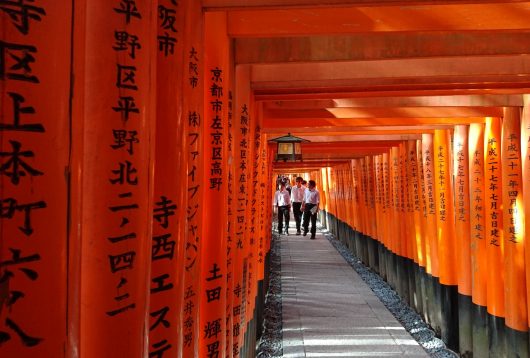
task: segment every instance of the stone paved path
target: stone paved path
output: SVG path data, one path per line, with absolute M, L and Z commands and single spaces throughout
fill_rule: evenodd
M 315 240 L 310 240 L 308 236 L 281 236 L 282 301 L 283 329 L 283 357 L 403 357 L 428 357 L 428 355 L 392 315 L 351 267 L 345 261 L 322 234 L 318 233 Z

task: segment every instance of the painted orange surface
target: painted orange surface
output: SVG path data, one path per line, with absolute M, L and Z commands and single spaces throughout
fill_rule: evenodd
M 454 130 L 453 143 L 453 159 L 454 167 L 453 171 L 455 178 L 454 190 L 455 212 L 455 230 L 458 250 L 457 257 L 458 287 L 458 292 L 464 295 L 471 296 L 471 264 L 470 247 L 471 243 L 470 236 L 470 228 L 471 224 L 469 208 L 470 204 L 469 181 L 469 167 L 468 130 L 468 126 L 457 125 Z
M 392 235 L 392 245 L 391 250 L 395 253 L 403 256 L 403 246 L 401 233 L 402 219 L 401 221 L 400 204 L 401 202 L 399 197 L 401 188 L 400 187 L 400 177 L 399 154 L 399 147 L 393 147 L 391 150 L 391 182 L 393 201 L 393 229 L 394 235 Z
M 245 249 L 248 244 L 246 218 L 250 210 L 248 206 L 248 196 L 250 188 L 249 184 L 251 151 L 247 144 L 249 140 L 249 127 L 255 119 L 251 116 L 250 105 L 249 70 L 248 66 L 238 66 L 236 70 L 236 85 L 233 127 L 234 131 L 234 166 L 235 170 L 234 181 L 234 209 L 232 225 L 234 225 L 233 262 L 234 268 L 233 273 L 234 289 L 228 293 L 232 296 L 233 318 L 232 327 L 229 327 L 232 333 L 232 353 L 236 347 L 234 357 L 238 357 L 243 338 L 241 333 L 244 328 L 239 326 L 241 322 L 241 317 L 243 277 L 243 263 L 246 253 Z
M 228 92 L 231 80 L 231 71 L 229 67 L 229 47 L 227 35 L 222 31 L 226 23 L 226 15 L 222 13 L 206 13 L 205 17 L 204 36 L 204 115 L 201 123 L 204 133 L 203 149 L 204 153 L 202 186 L 204 191 L 203 201 L 195 208 L 189 208 L 190 211 L 201 210 L 203 217 L 202 233 L 201 268 L 200 282 L 202 286 L 200 291 L 199 342 L 199 357 L 206 357 L 213 351 L 224 352 L 226 348 L 226 262 L 227 216 L 228 173 L 226 169 L 228 162 L 227 142 L 228 138 Z
M 361 232 L 363 227 L 362 212 L 361 200 L 359 176 L 359 160 L 354 159 L 351 161 L 352 169 L 352 179 L 353 191 L 355 207 L 355 227 L 356 231 Z
M 472 296 L 473 303 L 485 307 L 487 306 L 487 250 L 485 206 L 485 197 L 486 193 L 485 180 L 485 167 L 484 163 L 485 155 L 484 135 L 485 131 L 485 124 L 472 124 L 469 129 L 468 143 L 469 157 L 470 195 L 470 218 L 471 222 L 470 229 L 471 240 L 470 245 Z
M 83 116 L 75 119 L 83 123 L 84 131 L 81 168 L 83 173 L 81 187 L 83 193 L 81 223 L 81 280 L 79 306 L 81 323 L 79 354 L 83 356 L 104 356 L 113 355 L 140 356 L 148 353 L 147 334 L 151 252 L 152 242 L 154 133 L 155 129 L 155 93 L 150 84 L 155 75 L 156 53 L 155 47 L 156 31 L 155 5 L 149 0 L 136 1 L 136 10 L 131 15 L 116 10 L 115 5 L 106 1 L 90 1 L 79 15 L 86 19 L 86 28 L 78 28 L 73 38 L 85 44 L 87 60 L 79 70 L 84 78 Z M 117 28 L 142 38 L 141 51 L 135 46 L 124 50 L 116 44 Z
M 367 164 L 367 173 L 368 195 L 368 202 L 369 206 L 368 215 L 367 221 L 369 225 L 369 229 L 368 232 L 371 237 L 375 239 L 376 237 L 376 228 L 377 222 L 372 218 L 375 218 L 375 181 L 374 160 L 374 156 L 367 156 L 365 160 Z
M 259 171 L 260 159 L 261 137 L 261 127 L 259 122 L 255 121 L 250 127 L 251 165 L 251 172 L 250 176 L 251 180 L 249 184 L 249 215 L 248 232 L 249 236 L 248 247 L 248 277 L 247 281 L 248 285 L 247 296 L 246 295 L 247 303 L 246 312 L 247 322 L 250 322 L 253 318 L 256 303 L 258 270 L 257 263 L 259 218 Z
M 157 36 L 163 37 L 167 35 L 177 41 L 174 51 L 165 51 L 165 48 L 158 48 L 156 68 L 157 72 L 156 107 L 165 109 L 157 111 L 155 141 L 155 171 L 153 209 L 153 232 L 151 261 L 151 291 L 149 303 L 149 354 L 178 355 L 182 348 L 183 316 L 184 261 L 185 253 L 185 225 L 181 225 L 186 219 L 187 195 L 187 178 L 181 174 L 187 171 L 187 133 L 185 126 L 187 120 L 181 110 L 183 103 L 184 74 L 181 69 L 188 58 L 183 59 L 184 8 L 175 6 L 170 0 L 160 0 L 158 4 L 160 12 L 175 12 L 176 22 L 175 26 L 168 26 L 166 16 L 158 17 Z
M 382 173 L 382 188 L 384 196 L 383 197 L 383 242 L 387 250 L 390 246 L 391 238 L 393 234 L 391 227 L 393 222 L 392 217 L 392 198 L 390 184 L 390 172 L 389 153 L 388 151 L 382 155 L 382 166 L 383 164 Z
M 412 238 L 414 234 L 414 225 L 411 225 L 411 219 L 413 219 L 412 213 L 410 210 L 410 189 L 409 191 L 410 184 L 409 171 L 410 167 L 409 165 L 408 142 L 404 142 L 399 145 L 400 155 L 401 183 L 400 193 L 401 197 L 401 215 L 404 225 L 401 225 L 401 239 L 403 242 L 405 248 L 403 255 L 407 258 L 413 260 L 414 258 L 414 246 Z
M 424 134 L 422 137 L 422 151 L 424 179 L 423 179 L 425 188 L 426 202 L 426 222 L 427 222 L 425 234 L 426 238 L 426 249 L 427 253 L 426 262 L 426 271 L 435 277 L 439 277 L 440 273 L 439 265 L 436 215 L 435 180 L 436 180 L 434 168 L 434 146 L 433 135 L 429 134 Z
M 522 332 L 528 331 L 527 318 L 525 265 L 525 248 L 524 223 L 521 160 L 521 108 L 505 108 L 502 131 L 502 147 L 501 151 L 502 163 L 502 181 L 504 237 L 504 265 L 505 275 L 504 292 L 506 308 L 506 326 Z
M 419 263 L 419 257 L 421 254 L 421 245 L 419 242 L 419 235 L 421 235 L 419 224 L 416 226 L 416 207 L 419 215 L 419 197 L 417 196 L 418 192 L 418 167 L 417 163 L 418 159 L 418 155 L 416 151 L 416 140 L 409 140 L 407 143 L 407 169 L 408 191 L 408 201 L 407 210 L 409 225 L 409 237 L 412 247 L 412 258 L 416 264 Z
M 383 182 L 382 177 L 382 155 L 377 155 L 379 156 L 374 156 L 375 180 L 375 204 L 376 232 L 375 239 L 382 243 L 383 237 L 384 236 L 383 231 L 384 227 L 382 197 L 383 199 L 382 186 Z
M 206 187 L 203 181 L 204 173 L 202 164 L 206 155 L 202 144 L 206 140 L 201 121 L 204 117 L 204 87 L 205 65 L 204 58 L 203 29 L 204 23 L 200 4 L 192 0 L 186 0 L 179 3 L 185 13 L 185 32 L 183 37 L 185 67 L 183 75 L 183 103 L 182 112 L 185 117 L 187 193 L 187 201 L 185 211 L 185 237 L 183 290 L 182 329 L 182 357 L 193 357 L 198 355 L 200 335 L 204 332 L 199 328 L 200 301 L 203 285 L 199 279 L 201 267 L 201 253 L 203 249 L 203 241 L 202 230 L 204 218 L 200 210 L 195 211 L 203 202 L 203 193 Z
M 505 317 L 505 308 L 504 287 L 505 281 L 504 258 L 503 219 L 502 211 L 503 209 L 502 191 L 501 134 L 502 120 L 499 118 L 487 118 L 485 133 L 485 157 L 484 161 L 485 181 L 485 216 L 486 222 L 485 229 L 486 235 L 485 235 L 487 251 L 487 309 L 489 313 L 498 317 Z
M 417 167 L 416 182 L 417 188 L 415 191 L 415 196 L 418 195 L 415 199 L 415 214 L 416 234 L 419 235 L 419 240 L 417 236 L 418 254 L 418 262 L 421 267 L 426 268 L 427 264 L 427 251 L 428 249 L 426 237 L 427 217 L 427 206 L 425 188 L 423 178 L 424 174 L 423 169 L 423 162 L 422 145 L 421 140 L 417 140 L 415 144 L 416 145 L 417 159 L 416 165 Z
M 313 128 L 318 127 L 331 130 L 342 127 L 357 127 L 357 129 L 362 129 L 362 127 L 379 126 L 394 126 L 446 124 L 452 125 L 457 124 L 465 124 L 483 122 L 483 118 L 452 118 L 448 119 L 444 118 L 402 118 L 398 117 L 392 118 L 388 117 L 378 118 L 330 118 L 308 117 L 302 119 L 286 117 L 282 118 L 264 118 L 264 125 L 269 128 L 281 129 L 288 128 Z
M 258 229 L 256 262 L 257 266 L 257 281 L 262 282 L 265 278 L 265 258 L 268 251 L 266 244 L 267 240 L 266 238 L 270 235 L 270 226 L 266 224 L 268 216 L 266 212 L 272 208 L 268 204 L 267 188 L 265 184 L 269 175 L 268 170 L 268 163 L 270 158 L 267 155 L 266 134 L 265 136 L 262 132 L 260 140 L 261 141 L 259 150 L 260 160 L 258 168 L 257 168 L 259 172 L 258 177 L 259 184 L 257 202 L 257 225 Z M 255 107 L 255 103 L 251 102 L 251 106 Z M 257 123 L 261 127 L 260 122 Z
M 452 158 L 452 154 L 450 149 L 451 137 L 450 131 L 446 130 L 436 130 L 434 137 L 435 190 L 437 207 L 437 230 L 438 250 L 440 269 L 440 283 L 447 285 L 457 285 L 458 283 L 456 262 L 457 264 L 457 250 L 453 219 L 454 215 L 453 189 L 452 170 L 451 164 Z
M 522 165 L 523 204 L 524 210 L 524 218 L 526 223 L 530 223 L 530 161 L 530 97 L 527 95 L 524 96 L 524 104 L 521 116 L 521 143 Z M 527 298 L 527 310 L 530 311 L 530 252 L 529 241 L 525 239 L 525 263 Z M 528 238 L 530 233 L 530 224 L 525 224 L 525 237 Z M 528 325 L 530 328 L 530 315 L 529 313 Z
M 226 204 L 227 212 L 226 218 L 227 222 L 226 235 L 226 261 L 227 265 L 226 296 L 226 326 L 225 335 L 226 339 L 225 354 L 229 358 L 233 357 L 233 342 L 234 344 L 233 329 L 234 320 L 233 311 L 233 296 L 235 279 L 234 273 L 236 269 L 234 266 L 235 240 L 235 219 L 236 207 L 235 192 L 237 184 L 235 178 L 235 165 L 228 165 L 226 169 L 228 171 Z M 228 124 L 227 159 L 228 163 L 234 163 L 235 147 L 234 139 L 237 129 L 234 127 L 235 123 L 233 113 L 236 101 L 235 94 L 235 88 L 236 84 L 234 80 L 230 85 L 230 91 L 228 95 Z
M 528 14 L 528 3 L 513 3 L 509 4 L 453 4 L 414 6 L 342 7 L 310 9 L 286 9 L 253 11 L 249 10 L 238 10 L 229 12 L 229 34 L 233 36 L 256 36 L 263 37 L 270 36 L 316 34 L 334 34 L 359 32 L 430 31 L 444 30 L 448 29 L 466 31 L 514 29 L 528 29 L 529 25 L 522 14 Z M 522 16 L 509 16 L 516 13 Z M 408 18 L 413 21 L 403 21 Z
M 0 357 L 66 356 L 67 328 L 78 330 L 77 322 L 67 320 L 67 271 L 78 274 L 77 261 L 69 266 L 67 258 L 69 208 L 68 203 L 68 175 L 65 171 L 69 164 L 70 128 L 69 124 L 71 65 L 71 45 L 72 3 L 67 1 L 35 3 L 35 17 L 27 18 L 12 16 L 5 10 L 0 12 L 0 43 L 2 43 L 0 89 L 0 248 L 0 333 L 3 342 L 0 346 Z M 77 347 L 79 336 L 73 338 Z

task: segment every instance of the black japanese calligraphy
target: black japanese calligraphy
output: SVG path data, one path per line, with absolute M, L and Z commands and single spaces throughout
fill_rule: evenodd
M 35 4 L 35 0 L 0 0 L 0 10 L 5 12 L 9 17 L 14 25 L 22 34 L 27 35 L 29 32 L 30 20 L 39 22 L 43 19 L 41 18 L 46 15 L 45 9 L 36 5 Z
M 10 140 L 10 142 L 13 152 L 0 152 L 0 158 L 6 157 L 8 158 L 4 163 L 0 164 L 0 174 L 8 176 L 14 185 L 18 185 L 21 177 L 30 176 L 37 176 L 44 175 L 44 173 L 32 167 L 21 158 L 33 158 L 34 154 L 33 151 L 21 151 L 22 144 L 18 141 Z
M 18 93 L 8 92 L 8 94 L 11 98 L 13 102 L 13 124 L 0 123 L 0 131 L 14 131 L 37 132 L 45 132 L 43 125 L 38 123 L 32 124 L 21 124 L 20 121 L 21 114 L 35 114 L 35 110 L 32 106 L 28 106 L 24 107 L 22 105 L 25 101 L 24 97 Z

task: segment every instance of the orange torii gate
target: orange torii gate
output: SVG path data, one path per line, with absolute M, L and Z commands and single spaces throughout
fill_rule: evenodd
M 383 276 L 453 349 L 479 356 L 527 355 L 530 299 L 530 251 L 524 237 L 528 237 L 530 105 L 527 74 L 527 17 L 496 16 L 498 9 L 525 15 L 526 3 L 444 4 L 416 9 L 391 6 L 319 7 L 313 27 L 301 28 L 291 18 L 312 19 L 291 0 L 292 12 L 282 10 L 282 4 L 247 10 L 241 1 L 203 0 L 27 1 L 0 1 L 0 104 L 0 356 L 86 357 L 111 355 L 133 357 L 253 357 L 261 325 L 271 233 L 271 204 L 274 171 L 290 170 L 316 180 L 322 196 L 320 219 L 361 260 Z M 294 127 L 317 142 L 304 145 L 304 164 L 273 163 L 274 149 L 266 143 L 273 133 Z M 346 44 L 361 38 L 370 26 L 372 43 L 367 50 L 357 47 L 344 52 L 353 57 L 334 62 L 333 54 L 310 53 L 312 61 L 301 65 L 291 60 L 316 45 L 326 43 L 329 34 L 357 35 L 342 39 Z M 471 69 L 468 62 L 457 62 L 455 73 L 443 72 L 451 61 L 445 57 L 464 53 L 464 44 L 477 43 L 473 59 L 490 56 Z M 411 85 L 402 80 L 412 73 L 388 55 L 387 45 L 406 57 L 405 63 L 427 65 L 431 55 L 438 66 L 424 66 Z M 452 15 L 452 21 L 402 22 L 392 16 L 394 9 L 403 17 L 419 12 L 441 20 L 448 14 L 464 14 L 472 8 L 477 15 L 471 19 Z M 398 45 L 409 44 L 403 34 L 418 31 L 424 40 L 440 39 L 443 48 L 415 45 L 400 53 Z M 284 43 L 301 45 L 279 54 L 276 38 L 291 36 Z M 452 34 L 463 30 L 462 43 L 451 48 Z M 388 69 L 377 78 L 366 78 L 379 66 Z M 459 88 L 483 78 L 476 88 Z M 493 41 L 500 54 L 479 39 Z M 446 83 L 442 78 L 457 78 L 462 82 Z M 358 20 L 359 27 L 342 26 Z M 372 18 L 385 19 L 372 27 Z M 511 34 L 514 43 L 503 42 Z M 387 98 L 397 92 L 404 97 Z

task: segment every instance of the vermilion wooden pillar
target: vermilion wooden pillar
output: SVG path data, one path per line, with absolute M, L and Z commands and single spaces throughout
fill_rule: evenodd
M 422 150 L 423 166 L 426 201 L 426 224 L 425 231 L 427 252 L 426 263 L 426 270 L 428 275 L 427 296 L 431 299 L 428 303 L 428 316 L 430 324 L 438 334 L 441 334 L 441 309 L 439 280 L 440 274 L 439 263 L 437 231 L 436 214 L 436 202 L 435 183 L 436 179 L 434 167 L 434 143 L 432 134 L 422 134 Z
M 256 218 L 255 229 L 255 248 L 254 252 L 255 272 L 255 289 L 254 294 L 255 310 L 253 326 L 254 330 L 252 337 L 250 349 L 251 356 L 255 355 L 256 339 L 262 334 L 262 322 L 265 299 L 264 266 L 265 263 L 263 250 L 264 234 L 264 216 L 265 204 L 263 180 L 262 179 L 265 173 L 266 147 L 266 136 L 262 133 L 261 116 L 257 116 L 257 127 L 255 133 L 255 145 L 257 152 L 258 164 L 255 170 L 255 178 L 252 185 L 256 185 L 256 194 L 254 198 L 256 207 L 254 217 Z M 251 102 L 251 107 L 255 108 L 254 102 Z
M 257 291 L 257 264 L 256 260 L 257 252 L 257 233 L 259 219 L 257 214 L 258 210 L 257 198 L 259 197 L 259 187 L 258 183 L 259 169 L 259 163 L 261 139 L 261 129 L 256 120 L 249 128 L 249 142 L 251 159 L 249 161 L 250 172 L 249 177 L 249 188 L 248 223 L 247 265 L 246 300 L 246 324 L 248 335 L 245 351 L 247 355 L 253 351 L 253 345 L 255 334 L 255 299 Z
M 203 143 L 206 139 L 203 128 L 204 116 L 204 88 L 205 78 L 210 78 L 204 63 L 204 51 L 203 36 L 204 22 L 201 1 L 187 0 L 179 2 L 185 14 L 185 30 L 183 34 L 184 62 L 182 78 L 183 82 L 182 91 L 183 98 L 182 105 L 182 114 L 184 118 L 186 145 L 185 153 L 186 157 L 185 161 L 187 166 L 185 221 L 184 261 L 184 269 L 182 301 L 182 357 L 193 357 L 198 355 L 198 347 L 200 336 L 203 332 L 199 325 L 199 310 L 203 284 L 200 277 L 202 244 L 204 240 L 202 233 L 203 216 L 199 206 L 203 205 L 203 194 L 209 186 L 202 181 L 207 173 L 203 171 L 203 159 L 211 154 L 205 152 Z
M 342 184 L 344 180 L 342 174 L 342 166 L 333 167 L 337 181 L 337 189 L 336 193 L 337 197 L 337 217 L 338 221 L 337 224 L 338 232 L 338 236 L 340 240 L 344 240 L 342 233 L 341 235 L 342 229 L 342 223 L 344 220 L 344 189 Z
M 403 297 L 409 302 L 410 306 L 414 307 L 414 298 L 415 284 L 414 267 L 415 233 L 415 229 L 413 221 L 413 216 L 411 192 L 410 163 L 410 159 L 408 147 L 408 141 L 405 141 L 400 144 L 401 178 L 402 191 L 401 194 L 401 211 L 405 225 L 402 226 L 403 241 L 405 244 L 406 250 L 404 256 L 406 288 L 407 297 Z
M 525 226 L 525 238 L 530 237 L 530 155 L 530 95 L 524 95 L 524 105 L 521 116 L 521 142 L 522 164 L 523 205 L 526 225 Z M 529 240 L 525 240 L 525 266 L 526 278 L 527 300 L 527 310 L 530 311 L 530 247 Z M 530 328 L 530 314 L 528 314 L 528 325 Z
M 375 155 L 377 166 L 376 164 L 377 182 L 377 209 L 378 231 L 377 235 L 378 244 L 376 256 L 378 256 L 379 264 L 379 274 L 383 279 L 387 280 L 387 274 L 386 263 L 387 259 L 385 246 L 387 223 L 385 203 L 384 170 L 383 154 Z
M 412 305 L 410 298 L 411 289 L 410 284 L 411 275 L 410 273 L 411 241 L 409 235 L 410 227 L 409 216 L 407 211 L 408 199 L 408 195 L 407 160 L 407 155 L 406 142 L 400 142 L 398 150 L 398 162 L 399 164 L 396 173 L 398 177 L 397 187 L 398 189 L 397 194 L 398 214 L 400 219 L 399 232 L 400 250 L 397 259 L 398 280 L 400 284 L 400 295 L 408 304 Z
M 485 170 L 485 213 L 486 223 L 485 227 L 487 251 L 487 285 L 488 325 L 489 344 L 492 354 L 499 356 L 505 355 L 506 350 L 505 331 L 504 327 L 505 309 L 504 286 L 504 250 L 502 201 L 502 169 L 501 146 L 501 132 L 502 120 L 498 118 L 487 118 L 485 133 Z
M 260 155 L 259 174 L 258 182 L 259 190 L 258 188 L 259 195 L 257 199 L 258 211 L 258 231 L 259 235 L 257 243 L 257 256 L 258 274 L 257 279 L 264 291 L 260 292 L 261 296 L 259 300 L 263 300 L 262 304 L 264 303 L 264 299 L 266 294 L 267 284 L 264 280 L 268 277 L 268 273 L 265 273 L 265 261 L 268 251 L 266 245 L 267 237 L 271 232 L 271 228 L 266 223 L 268 217 L 267 214 L 271 206 L 266 204 L 268 203 L 267 188 L 269 183 L 268 178 L 268 162 L 269 158 L 267 154 L 267 137 L 263 133 L 261 137 Z M 264 307 L 260 307 L 262 316 Z M 259 321 L 257 325 L 261 325 L 261 321 Z M 261 333 L 261 327 L 258 327 L 260 331 Z
M 426 203 L 424 193 L 423 180 L 422 182 L 423 172 L 421 146 L 421 140 L 416 140 L 414 143 L 416 153 L 415 160 L 413 164 L 416 168 L 413 173 L 414 199 L 414 209 L 416 232 L 416 240 L 418 252 L 418 263 L 423 274 L 425 269 L 426 254 L 425 237 L 423 233 L 425 226 L 425 217 Z
M 414 234 L 412 238 L 414 245 L 414 258 L 415 262 L 418 266 L 424 266 L 423 261 L 423 257 L 424 255 L 421 240 L 421 219 L 420 221 L 421 213 L 421 195 L 418 170 L 418 161 L 417 144 L 415 140 L 413 141 L 408 141 L 409 170 L 410 186 L 411 208 L 413 211 L 413 220 Z
M 345 184 L 346 198 L 346 209 L 348 217 L 347 223 L 351 229 L 355 228 L 354 213 L 355 215 L 355 204 L 353 200 L 353 186 L 351 165 L 351 161 L 345 165 L 345 181 L 344 186 Z M 348 236 L 349 246 L 351 250 L 353 241 L 353 237 L 352 237 L 349 232 Z M 320 180 L 322 191 L 324 191 L 324 184 L 321 177 Z M 325 201 L 321 199 L 321 208 L 323 208 Z
M 470 205 L 469 186 L 469 171 L 468 160 L 469 156 L 468 145 L 468 125 L 457 125 L 454 130 L 453 145 L 453 163 L 454 167 L 453 172 L 455 176 L 454 192 L 455 212 L 455 229 L 457 246 L 458 300 L 459 351 L 463 354 L 471 354 L 472 350 L 471 313 L 472 311 L 471 302 L 471 280 L 470 233 L 470 220 L 469 209 Z
M 411 298 L 413 305 L 417 312 L 421 312 L 423 308 L 420 271 L 420 257 L 422 257 L 420 217 L 420 199 L 419 194 L 417 145 L 415 140 L 409 140 L 407 143 L 407 155 L 408 163 L 407 167 L 408 185 L 408 194 L 409 200 L 407 212 L 408 212 L 410 231 L 409 236 L 412 243 L 412 270 L 411 274 L 413 279 L 412 283 L 414 287 L 412 291 Z
M 401 173 L 399 147 L 391 147 L 391 182 L 393 202 L 393 223 L 392 227 L 395 234 L 393 236 L 391 249 L 393 254 L 393 266 L 390 272 L 394 272 L 394 286 L 400 294 L 403 294 L 402 285 L 402 275 L 400 272 L 400 260 L 399 256 L 403 255 L 404 244 L 402 240 L 401 227 L 403 223 L 401 213 L 401 200 L 400 196 L 401 190 Z
M 358 246 L 359 240 L 357 235 L 361 230 L 362 225 L 361 208 L 359 188 L 358 160 L 354 158 L 351 162 L 352 181 L 353 191 L 354 219 L 355 238 L 355 253 L 359 258 L 359 248 Z M 329 197 L 329 182 L 327 182 L 326 186 L 328 189 L 328 194 L 326 200 L 326 210 L 329 211 L 328 207 Z M 327 173 L 327 170 L 324 171 Z
M 360 161 L 357 159 L 352 159 L 351 164 L 352 180 L 354 203 L 354 208 L 355 212 L 354 217 L 355 226 L 354 227 L 356 232 L 355 235 L 356 240 L 355 243 L 356 251 L 356 255 L 360 257 L 360 240 L 358 236 L 363 230 L 363 213 L 362 204 L 363 198 L 361 194 L 360 169 Z M 330 183 L 328 182 L 329 191 L 331 190 Z M 328 201 L 330 197 L 328 194 Z
M 202 185 L 204 194 L 203 201 L 195 208 L 190 208 L 191 211 L 201 210 L 203 215 L 201 259 L 201 282 L 202 288 L 199 293 L 200 304 L 199 337 L 199 357 L 205 357 L 215 355 L 224 356 L 226 349 L 226 267 L 227 196 L 228 192 L 227 150 L 228 132 L 228 91 L 230 87 L 229 49 L 226 31 L 226 13 L 221 12 L 209 13 L 205 13 L 204 42 L 204 113 L 202 125 L 204 132 L 203 144 L 204 152 Z
M 235 228 L 234 221 L 236 205 L 235 204 L 236 183 L 235 178 L 235 167 L 234 162 L 235 148 L 234 135 L 236 130 L 234 127 L 234 109 L 235 103 L 234 92 L 235 80 L 230 80 L 230 90 L 228 94 L 228 114 L 227 112 L 228 124 L 227 153 L 227 161 L 230 165 L 227 166 L 228 175 L 227 186 L 227 228 L 226 232 L 227 238 L 226 242 L 227 270 L 226 308 L 226 328 L 225 332 L 226 340 L 226 357 L 232 357 L 233 335 L 232 331 L 233 323 L 233 305 L 232 294 L 234 286 L 234 269 Z
M 239 357 L 243 342 L 243 336 L 245 321 L 242 310 L 243 300 L 243 264 L 248 244 L 247 234 L 248 216 L 248 200 L 250 176 L 250 161 L 251 157 L 250 138 L 250 127 L 253 123 L 250 106 L 250 70 L 248 66 L 237 66 L 236 70 L 235 105 L 233 126 L 234 132 L 234 165 L 235 171 L 234 216 L 233 220 L 234 230 L 233 261 L 234 269 L 233 274 L 234 282 L 231 294 L 233 322 L 231 328 L 233 341 L 231 349 L 234 357 Z
M 485 156 L 484 135 L 485 126 L 481 123 L 475 123 L 470 125 L 469 132 L 469 176 L 470 182 L 469 186 L 470 196 L 470 232 L 471 238 L 470 247 L 472 294 L 473 311 L 472 314 L 472 332 L 473 354 L 480 356 L 488 355 L 489 350 L 487 330 L 487 295 L 486 291 L 487 285 L 487 248 L 485 221 L 485 171 L 484 160 Z
M 74 89 L 77 99 L 75 104 L 77 116 L 73 124 L 83 126 L 83 145 L 80 149 L 82 178 L 81 184 L 82 198 L 80 227 L 81 231 L 81 280 L 79 301 L 81 325 L 79 354 L 86 357 L 119 356 L 139 357 L 147 354 L 150 279 L 149 274 L 152 246 L 152 229 L 153 169 L 156 89 L 151 86 L 156 74 L 156 5 L 152 1 L 142 0 L 127 3 L 96 0 L 76 3 L 76 17 L 81 27 L 75 27 L 74 41 L 84 44 L 74 67 L 74 74 L 78 74 Z
M 528 354 L 528 336 L 525 271 L 524 232 L 523 191 L 521 163 L 521 109 L 517 107 L 506 107 L 504 111 L 502 134 L 502 147 L 501 151 L 502 163 L 502 187 L 504 235 L 504 267 L 505 273 L 504 294 L 506 305 L 507 349 L 511 354 L 523 356 Z
M 362 223 L 361 216 L 360 196 L 359 191 L 358 168 L 358 160 L 354 159 L 351 162 L 352 188 L 354 212 L 354 228 L 356 232 L 355 235 L 355 254 L 359 257 L 358 246 L 358 232 L 360 232 Z M 328 189 L 328 194 L 326 198 L 326 210 L 329 211 L 328 207 L 329 205 L 329 182 L 327 182 L 326 186 Z M 327 171 L 325 169 L 324 176 Z
M 26 13 L 21 12 L 29 5 L 18 2 L 3 2 L 0 11 L 0 40 L 2 49 L 0 56 L 0 226 L 0 357 L 66 357 L 67 329 L 77 331 L 77 322 L 67 321 L 67 258 L 69 159 L 71 140 L 80 138 L 70 138 L 70 121 L 71 111 L 70 96 L 72 56 L 71 47 L 72 3 L 68 1 L 36 1 Z M 71 267 L 72 271 L 78 270 L 75 262 Z M 76 346 L 78 336 L 73 336 Z
M 341 165 L 341 180 L 342 182 L 341 187 L 343 218 L 343 224 L 342 226 L 344 243 L 347 245 L 348 244 L 347 225 L 349 225 L 350 215 L 349 217 L 350 210 L 348 198 L 347 174 L 348 170 L 347 165 Z M 374 233 L 374 239 L 377 237 Z M 317 183 L 317 185 L 321 185 L 321 183 Z M 375 210 L 374 213 L 375 216 Z M 377 225 L 377 223 L 374 224 Z
M 374 238 L 380 241 L 382 236 L 382 227 L 383 229 L 382 221 L 383 223 L 382 216 L 382 192 L 381 188 L 382 184 L 382 172 L 381 167 L 382 167 L 381 163 L 382 157 L 377 154 L 374 158 L 374 163 L 375 185 L 375 205 L 376 211 L 375 209 L 376 229 L 376 233 Z
M 391 279 L 392 271 L 392 267 L 390 267 L 391 257 L 390 247 L 392 234 L 392 202 L 392 193 L 390 185 L 390 170 L 389 155 L 388 151 L 382 154 L 383 168 L 382 178 L 383 182 L 383 213 L 384 217 L 383 228 L 384 255 L 385 261 L 383 264 L 386 275 L 385 280 L 390 281 Z
M 185 74 L 182 70 L 185 59 L 187 64 L 188 56 L 184 56 L 184 43 L 183 38 L 185 22 L 185 6 L 176 6 L 171 0 L 158 0 L 157 49 L 157 74 L 156 79 L 157 97 L 156 102 L 155 173 L 153 207 L 153 232 L 151 256 L 151 274 L 150 297 L 149 352 L 150 356 L 180 357 L 182 347 L 182 314 L 184 258 L 187 198 L 187 177 L 182 174 L 187 172 L 187 153 L 185 123 L 188 118 L 183 115 L 182 110 L 183 88 L 185 84 L 183 78 Z
M 369 235 L 372 239 L 376 239 L 376 232 L 377 222 L 372 218 L 375 218 L 375 180 L 374 157 L 372 156 L 367 156 L 366 159 L 367 179 L 368 199 L 369 208 L 368 213 L 371 220 L 368 221 L 369 225 Z
M 438 250 L 440 269 L 441 301 L 442 313 L 441 330 L 442 338 L 448 345 L 451 349 L 458 349 L 458 332 L 454 329 L 458 324 L 458 311 L 457 306 L 458 298 L 457 294 L 458 286 L 458 281 L 456 265 L 457 261 L 457 250 L 455 233 L 454 228 L 454 209 L 452 163 L 452 154 L 450 149 L 451 137 L 449 130 L 435 130 L 434 139 L 434 157 L 435 189 L 437 209 L 437 228 Z
M 399 160 L 397 157 L 397 147 L 392 147 L 389 152 L 388 158 L 389 164 L 388 175 L 390 202 L 390 208 L 389 208 L 391 220 L 391 226 L 390 230 L 396 234 L 389 236 L 389 248 L 392 253 L 397 253 L 397 245 L 399 237 L 398 233 L 399 231 L 399 227 L 397 208 L 397 198 L 398 194 L 397 189 L 398 180 L 396 174 L 396 172 L 399 166 Z M 396 270 L 394 269 L 388 271 L 393 273 Z M 395 282 L 395 276 L 394 279 Z
M 427 202 L 427 195 L 425 181 L 425 177 L 423 161 L 423 148 L 421 140 L 417 140 L 416 145 L 418 156 L 417 164 L 418 170 L 418 175 L 419 205 L 420 209 L 419 220 L 420 224 L 419 229 L 421 250 L 422 254 L 419 258 L 420 270 L 420 281 L 422 296 L 422 312 L 420 312 L 425 321 L 429 322 L 429 316 L 431 301 L 428 295 L 430 264 L 430 252 L 429 241 L 427 237 L 428 233 L 427 228 L 427 217 L 428 213 Z

